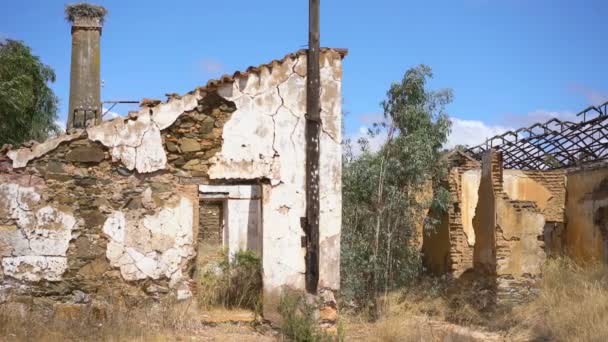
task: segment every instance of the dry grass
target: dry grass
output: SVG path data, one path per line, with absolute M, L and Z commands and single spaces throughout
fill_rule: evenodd
M 218 324 L 211 326 L 205 325 L 201 319 L 203 314 L 197 310 L 197 306 L 186 302 L 179 303 L 153 304 L 143 305 L 135 309 L 130 309 L 123 306 L 66 305 L 60 308 L 37 304 L 10 303 L 0 306 L 0 340 L 5 341 L 156 341 L 160 342 L 180 340 L 247 341 L 271 341 L 270 337 L 259 334 L 249 325 Z
M 424 341 L 424 330 L 419 321 L 414 320 L 410 317 L 405 316 L 390 316 L 379 321 L 372 331 L 374 331 L 373 338 L 379 342 L 405 342 Z
M 450 301 L 445 292 L 446 288 L 441 284 L 431 284 L 427 279 L 414 289 L 410 289 L 406 292 L 393 292 L 383 299 L 383 310 L 381 318 L 375 322 L 370 322 L 360 316 L 349 316 L 346 323 L 347 340 L 384 342 L 403 341 L 495 341 L 497 335 L 486 331 L 482 328 L 474 325 L 460 326 L 446 322 L 451 317 L 461 315 L 461 321 L 480 321 L 481 313 L 468 306 L 457 308 L 450 305 Z
M 455 283 L 441 283 L 428 279 L 403 293 L 393 293 L 386 299 L 382 318 L 378 322 L 370 323 L 358 318 L 350 318 L 347 331 L 356 340 L 369 340 L 385 342 L 398 341 L 432 341 L 448 339 L 452 341 L 488 340 L 492 338 L 519 341 L 608 341 L 608 265 L 597 264 L 578 265 L 567 259 L 549 260 L 543 270 L 543 277 L 539 284 L 539 295 L 528 303 L 510 308 L 493 305 L 489 298 L 493 295 L 486 285 L 470 281 Z
M 526 305 L 514 309 L 515 315 L 520 322 L 516 327 L 514 331 L 528 331 L 535 339 L 546 339 L 554 341 L 608 341 L 608 266 L 600 264 L 589 264 L 581 266 L 567 259 L 556 259 L 548 262 L 543 271 L 543 278 L 540 285 L 540 293 L 537 299 Z

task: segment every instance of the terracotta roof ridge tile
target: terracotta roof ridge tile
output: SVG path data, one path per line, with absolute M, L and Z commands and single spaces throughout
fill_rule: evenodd
M 173 96 L 169 98 L 164 102 L 160 102 L 151 107 L 168 103 L 174 100 L 179 100 L 182 96 L 194 94 L 196 91 L 202 92 L 211 91 L 226 83 L 234 82 L 236 78 L 245 77 L 252 73 L 259 73 L 264 68 L 270 68 L 277 65 L 280 65 L 289 59 L 294 59 L 306 54 L 308 50 L 306 49 L 302 49 L 286 54 L 283 58 L 271 60 L 270 62 L 265 63 L 255 66 L 250 66 L 245 69 L 245 71 L 237 70 L 232 75 L 226 74 L 216 79 L 210 79 L 207 84 L 196 88 L 183 95 L 173 94 L 178 96 Z M 348 54 L 348 49 L 342 48 L 320 47 L 320 53 L 326 53 L 328 52 L 337 54 L 341 60 Z M 150 102 L 143 100 L 141 106 L 149 106 Z M 147 101 L 151 99 L 143 99 Z

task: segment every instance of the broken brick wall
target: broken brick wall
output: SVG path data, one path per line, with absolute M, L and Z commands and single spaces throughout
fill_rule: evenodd
M 466 198 L 467 186 L 462 178 L 467 171 L 474 169 L 479 169 L 479 163 L 460 152 L 454 152 L 448 159 L 449 173 L 442 183 L 450 191 L 450 200 L 447 213 L 428 213 L 440 222 L 438 226 L 424 234 L 422 250 L 423 260 L 425 267 L 434 274 L 449 273 L 457 277 L 472 266 L 474 235 L 466 231 L 463 226 L 463 203 L 467 203 L 463 196 Z M 477 187 L 475 187 L 475 195 L 477 192 Z
M 483 155 L 482 163 L 480 183 L 478 191 L 478 200 L 472 222 L 475 234 L 475 241 L 473 257 L 473 261 L 474 269 L 481 273 L 493 275 L 496 271 L 496 201 L 497 193 L 502 192 L 502 185 L 496 179 L 500 179 L 501 175 L 497 171 L 497 165 L 500 165 L 499 156 L 493 153 L 487 153 Z
M 533 171 L 504 169 L 502 173 L 502 189 L 511 200 L 531 201 L 535 203 L 545 218 L 546 224 L 544 231 L 547 253 L 555 252 L 557 255 L 563 248 L 562 244 L 564 225 L 564 216 L 566 185 L 565 170 Z M 466 240 L 455 241 L 452 245 L 460 249 L 454 253 L 453 260 L 461 260 L 462 251 L 466 251 L 467 246 L 472 250 L 475 243 L 475 232 L 473 228 L 473 219 L 479 200 L 479 190 L 481 178 L 481 170 L 477 167 L 472 167 L 462 171 L 459 178 L 456 174 L 452 177 L 454 185 L 459 183 L 459 197 L 454 197 L 460 201 L 453 206 L 460 209 L 460 216 L 451 216 L 451 223 L 455 228 L 456 235 L 460 232 Z M 463 272 L 470 263 L 463 263 L 466 267 L 460 267 L 461 272 L 455 271 L 455 276 Z M 453 167 L 451 172 L 456 172 Z
M 599 261 L 608 262 L 608 168 L 605 164 L 598 167 L 586 168 L 571 171 L 567 175 L 566 227 L 564 244 L 568 256 L 580 261 Z
M 463 205 L 466 205 L 468 196 L 478 193 L 476 187 L 471 191 L 470 183 L 465 175 L 471 170 L 478 169 L 480 166 L 478 162 L 464 157 L 460 157 L 459 166 L 450 170 L 449 186 L 451 197 L 451 202 L 448 211 L 450 239 L 450 270 L 454 276 L 458 276 L 467 270 L 473 268 L 473 247 L 475 243 L 475 234 L 472 227 L 465 226 L 465 211 Z
M 492 150 L 483 155 L 482 170 L 479 192 L 479 199 L 473 223 L 476 235 L 474 255 L 475 269 L 481 273 L 496 277 L 497 299 L 502 302 L 519 302 L 529 296 L 535 281 L 539 275 L 546 256 L 544 242 L 544 234 L 545 218 L 534 201 L 514 200 L 504 191 L 504 175 L 501 154 Z

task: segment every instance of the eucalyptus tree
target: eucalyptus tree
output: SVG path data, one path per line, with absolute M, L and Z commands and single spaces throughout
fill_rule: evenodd
M 55 81 L 55 74 L 52 68 L 42 63 L 38 57 L 32 54 L 31 49 L 22 42 L 14 40 L 0 41 L 0 146 L 7 144 L 17 145 L 30 140 L 42 141 L 50 135 L 59 132 L 59 128 L 56 124 L 58 107 L 58 100 L 48 83 Z
M 452 101 L 452 92 L 448 89 L 434 91 L 427 89 L 427 82 L 433 76 L 429 66 L 421 65 L 406 71 L 401 81 L 391 85 L 382 104 L 385 119 L 380 123 L 376 123 L 369 131 L 367 136 L 358 141 L 359 151 L 348 141 L 343 158 L 343 215 L 342 246 L 343 294 L 345 299 L 360 309 L 367 310 L 374 318 L 380 310 L 378 299 L 393 289 L 406 285 L 420 273 L 420 258 L 412 243 L 416 236 L 416 226 L 420 211 L 431 206 L 435 210 L 447 210 L 448 193 L 437 180 L 441 178 L 445 169 L 441 161 L 443 147 L 450 132 L 451 124 L 444 107 Z M 433 193 L 431 203 L 421 203 L 419 194 L 432 183 Z M 377 151 L 372 150 L 369 141 L 385 135 L 385 141 Z M 425 218 L 424 223 L 428 229 L 436 222 L 430 218 Z

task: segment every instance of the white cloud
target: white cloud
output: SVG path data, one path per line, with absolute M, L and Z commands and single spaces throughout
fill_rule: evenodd
M 105 120 L 111 120 L 117 117 L 122 117 L 122 115 L 117 112 L 111 111 L 104 107 L 102 109 L 102 115 L 103 115 L 102 119 Z
M 387 137 L 387 133 L 385 129 L 376 134 L 372 136 L 368 133 L 368 127 L 362 125 L 357 132 L 346 136 L 345 138 L 350 140 L 350 144 L 354 155 L 357 156 L 361 153 L 364 146 L 371 152 L 377 152 L 380 148 L 386 141 Z M 363 140 L 366 143 L 362 144 Z
M 490 125 L 478 120 L 469 120 L 452 117 L 451 119 L 452 123 L 452 130 L 445 147 L 448 148 L 452 148 L 458 145 L 462 145 L 475 146 L 480 144 L 490 137 L 501 134 L 513 128 L 495 125 Z
M 527 127 L 535 123 L 543 123 L 553 118 L 562 120 L 575 122 L 580 121 L 574 112 L 566 111 L 550 111 L 542 109 L 538 109 L 525 114 L 506 114 L 502 121 L 506 124 L 488 124 L 478 120 L 468 120 L 451 117 L 452 123 L 452 130 L 445 148 L 451 148 L 457 145 L 467 145 L 471 147 L 481 144 L 488 138 L 505 133 L 505 132 L 518 129 L 522 127 Z
M 472 147 L 483 143 L 487 139 L 503 133 L 523 127 L 527 127 L 538 122 L 545 122 L 553 118 L 575 122 L 580 120 L 574 112 L 566 111 L 551 111 L 540 109 L 524 114 L 509 114 L 505 115 L 503 120 L 500 120 L 506 124 L 491 124 L 478 120 L 463 119 L 456 117 L 451 117 L 452 125 L 451 133 L 448 137 L 445 148 L 452 148 L 458 145 L 465 145 Z M 351 141 L 353 148 L 353 152 L 356 154 L 360 153 L 360 146 L 357 141 L 361 138 L 366 138 L 370 151 L 378 151 L 381 146 L 386 142 L 387 135 L 385 130 L 372 138 L 368 136 L 368 123 L 378 121 L 373 119 L 382 118 L 378 115 L 366 114 L 358 117 L 359 121 L 364 124 L 358 131 L 347 136 Z

